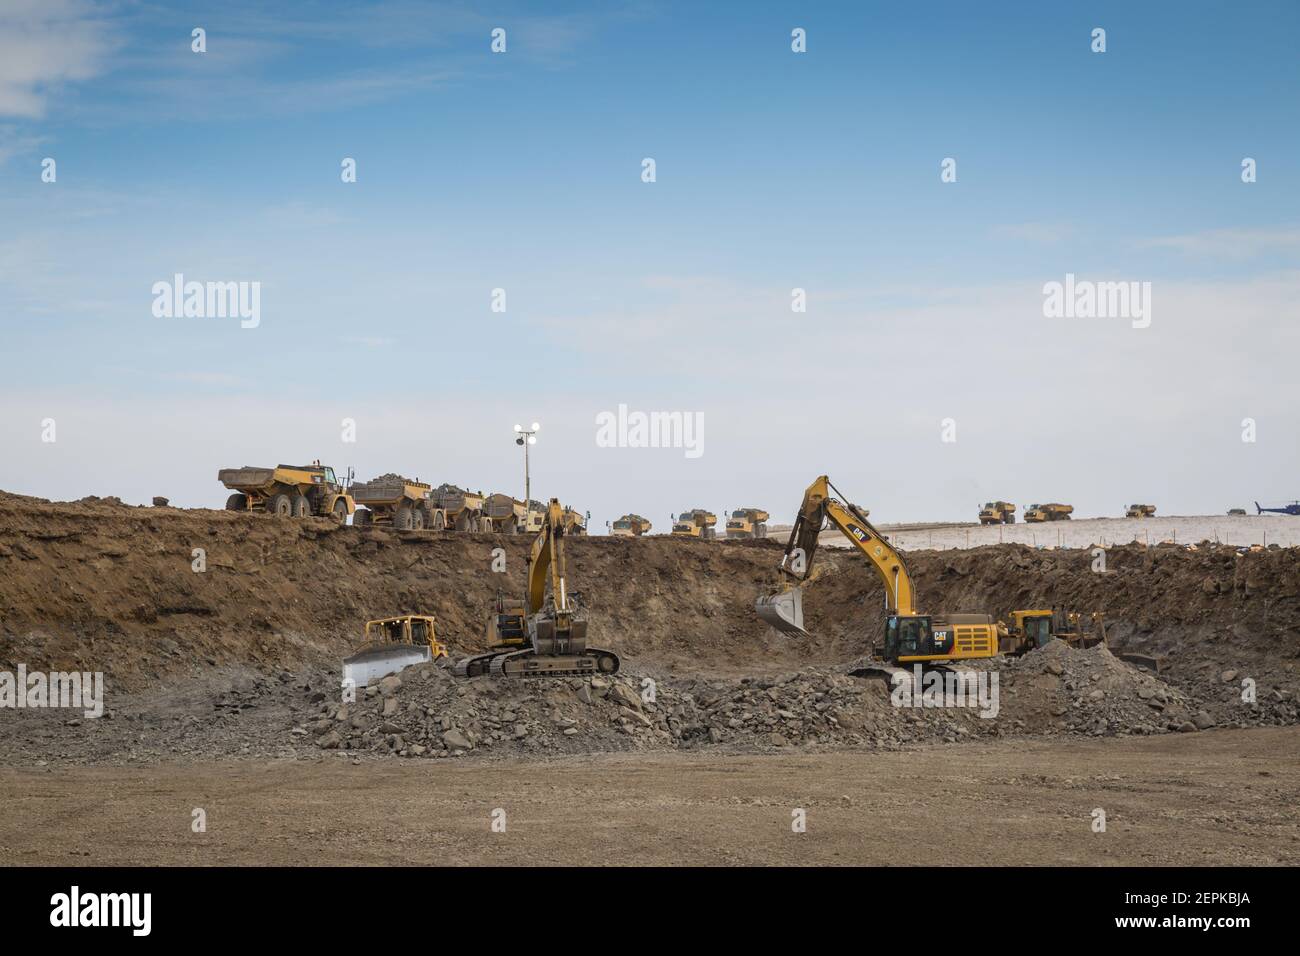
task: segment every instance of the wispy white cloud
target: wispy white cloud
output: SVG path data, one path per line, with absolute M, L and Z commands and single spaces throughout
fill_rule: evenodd
M 1169 249 L 1193 256 L 1208 256 L 1241 259 L 1253 258 L 1261 254 L 1281 253 L 1290 254 L 1300 253 L 1300 227 L 1287 226 L 1274 228 L 1230 228 L 1206 230 L 1178 235 L 1142 239 L 1137 244 L 1142 248 Z
M 50 95 L 65 83 L 89 79 L 103 72 L 109 54 L 118 44 L 115 31 L 95 6 L 85 0 L 8 0 L 0 6 L 0 115 L 25 118 L 40 118 L 45 115 Z

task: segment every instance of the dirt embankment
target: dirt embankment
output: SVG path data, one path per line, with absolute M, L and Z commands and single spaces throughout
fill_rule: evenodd
M 333 663 L 356 643 L 364 619 L 398 613 L 432 612 L 455 652 L 482 647 L 484 623 L 498 592 L 521 593 L 528 540 L 511 536 L 363 531 L 317 519 L 285 521 L 213 511 L 128 507 L 104 501 L 56 504 L 0 494 L 0 666 L 104 671 L 122 688 L 140 689 L 163 677 L 199 674 L 220 665 L 252 665 L 269 671 Z M 1112 646 L 1169 656 L 1175 676 L 1217 679 L 1221 669 L 1240 668 L 1279 684 L 1295 684 L 1300 657 L 1300 549 L 1240 554 L 1233 548 L 1118 547 L 1106 552 L 1106 573 L 1093 573 L 1093 553 L 1009 546 L 908 554 L 923 610 L 1008 612 L 1014 608 L 1053 607 L 1105 612 Z M 658 536 L 640 539 L 570 538 L 570 582 L 589 606 L 592 643 L 612 649 L 645 672 L 662 676 L 763 674 L 815 664 L 838 664 L 860 655 L 883 628 L 882 591 L 873 573 L 856 554 L 823 549 L 805 603 L 812 640 L 795 640 L 772 633 L 751 611 L 755 594 L 775 586 L 776 541 L 687 541 Z M 492 572 L 494 550 L 505 552 L 506 573 Z

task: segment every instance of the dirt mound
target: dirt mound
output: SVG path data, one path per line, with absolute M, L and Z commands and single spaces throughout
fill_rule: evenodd
M 55 504 L 0 494 L 0 669 L 103 671 L 112 693 L 149 688 L 165 679 L 206 677 L 226 667 L 253 667 L 267 674 L 333 668 L 358 643 L 364 620 L 401 613 L 432 613 L 455 655 L 483 648 L 483 627 L 498 591 L 514 596 L 523 590 L 527 537 L 362 530 L 319 519 L 285 520 L 216 511 L 129 507 L 105 501 Z M 1241 553 L 1232 548 L 1111 548 L 1101 574 L 1090 551 L 1043 551 L 1011 546 L 908 554 L 923 609 L 935 612 L 985 610 L 1001 616 L 1014 608 L 1053 607 L 1106 612 L 1112 648 L 1162 655 L 1170 662 L 1164 677 L 1188 695 L 1218 723 L 1294 721 L 1300 654 L 1300 550 Z M 823 549 L 804 601 L 812 639 L 781 637 L 759 621 L 751 608 L 755 595 L 776 586 L 777 541 L 702 541 L 656 536 L 647 538 L 582 537 L 569 540 L 570 580 L 588 607 L 591 643 L 620 653 L 628 673 L 735 703 L 732 693 L 754 693 L 741 679 L 813 680 L 813 705 L 824 704 L 835 683 L 817 683 L 865 650 L 883 631 L 882 590 L 859 555 Z M 1060 694 L 1077 696 L 1091 677 L 1063 680 Z M 829 722 L 818 717 L 799 738 L 821 736 Z M 506 573 L 492 572 L 496 548 L 506 555 Z M 1157 708 L 1144 701 L 1140 711 L 1158 726 Z M 1024 664 L 1006 663 L 1007 676 L 1019 681 Z M 1254 685 L 1255 702 L 1242 701 L 1242 681 Z M 1136 712 L 1104 716 L 1109 724 L 1138 717 Z M 1027 725 L 1047 718 L 1036 711 L 1021 717 Z
M 1057 640 L 1010 662 L 1002 668 L 1006 717 L 1028 726 L 1103 735 L 1117 732 L 1152 733 L 1178 729 L 1192 719 L 1193 705 L 1184 694 L 1156 677 L 1116 658 L 1104 645 L 1079 650 Z M 1213 726 L 1214 720 L 1203 720 L 1203 727 Z

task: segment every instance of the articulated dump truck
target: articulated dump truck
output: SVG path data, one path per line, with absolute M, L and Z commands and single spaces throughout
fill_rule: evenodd
M 483 508 L 486 523 L 484 529 L 492 532 L 513 534 L 521 533 L 527 528 L 528 508 L 524 502 L 502 493 L 496 493 L 486 498 Z
M 990 525 L 1015 523 L 1015 504 L 1003 501 L 994 501 L 985 503 L 978 516 L 981 525 Z
M 676 520 L 671 531 L 672 536 L 712 539 L 716 537 L 716 515 L 704 509 L 693 509 L 683 512 Z
M 587 535 L 587 520 L 589 516 L 566 505 L 562 513 L 562 523 L 567 534 L 574 535 Z
M 1125 518 L 1141 518 L 1154 516 L 1156 512 L 1156 506 L 1147 504 L 1130 504 L 1126 510 Z
M 727 537 L 739 539 L 756 538 L 765 538 L 767 534 L 766 522 L 770 517 L 768 512 L 755 508 L 741 508 L 732 512 L 728 517 L 726 524 Z
M 1052 503 L 1030 505 L 1024 514 L 1024 521 L 1028 523 L 1039 523 L 1048 521 L 1069 520 L 1074 507 L 1068 504 Z
M 616 520 L 612 523 L 610 532 L 611 536 L 617 536 L 638 537 L 644 535 L 650 531 L 652 527 L 651 522 L 640 515 L 629 513 Z
M 443 511 L 447 527 L 459 532 L 473 532 L 487 529 L 487 520 L 483 510 L 486 499 L 482 492 L 474 493 L 451 484 L 443 484 L 434 490 L 431 499 L 435 507 Z
M 369 481 L 353 485 L 351 492 L 359 507 L 352 522 L 356 527 L 389 526 L 397 530 L 443 530 L 447 525 L 445 512 L 432 503 L 432 486 L 394 474 L 388 474 Z
M 329 517 L 341 523 L 355 511 L 355 503 L 345 484 L 337 480 L 334 470 L 317 461 L 310 465 L 296 466 L 280 464 L 273 468 L 249 467 L 219 469 L 218 481 L 234 492 L 226 501 L 226 511 L 260 512 L 279 517 Z

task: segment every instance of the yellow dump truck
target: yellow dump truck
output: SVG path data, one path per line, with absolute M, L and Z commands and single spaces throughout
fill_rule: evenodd
M 516 534 L 525 531 L 528 514 L 528 510 L 524 502 L 502 493 L 487 496 L 483 508 L 485 523 L 484 530 L 500 533 Z
M 674 536 L 712 539 L 716 537 L 716 515 L 704 509 L 694 509 L 682 512 L 674 522 L 671 534 Z
M 755 508 L 741 508 L 732 512 L 728 517 L 726 524 L 727 537 L 740 539 L 749 538 L 765 538 L 767 534 L 766 522 L 770 516 L 768 512 Z
M 1048 521 L 1065 520 L 1069 519 L 1073 510 L 1073 506 L 1068 504 L 1054 503 L 1032 504 L 1024 513 L 1024 521 L 1028 523 L 1039 523 Z
M 979 521 L 981 525 L 990 525 L 1015 523 L 1015 504 L 1003 501 L 985 502 L 979 513 Z
M 652 527 L 651 522 L 640 515 L 629 513 L 614 521 L 611 526 L 610 535 L 617 536 L 639 537 L 649 532 Z
M 1147 504 L 1130 504 L 1126 510 L 1125 518 L 1141 518 L 1154 516 L 1156 512 L 1156 506 Z
M 568 535 L 585 535 L 587 531 L 587 522 L 589 518 L 589 513 L 585 515 L 571 507 L 565 506 L 562 512 L 563 527 Z
M 358 507 L 353 519 L 354 526 L 365 528 L 374 525 L 390 526 L 396 530 L 443 530 L 446 526 L 446 512 L 432 504 L 432 490 L 430 485 L 389 473 L 367 482 L 353 484 L 351 493 Z
M 312 516 L 329 517 L 341 523 L 356 510 L 355 503 L 345 483 L 338 480 L 333 469 L 317 461 L 310 465 L 296 466 L 280 464 L 273 468 L 247 466 L 218 470 L 218 481 L 234 492 L 226 501 L 226 511 L 260 512 L 280 517 L 303 517 Z
M 431 499 L 435 507 L 443 511 L 447 527 L 459 532 L 473 532 L 486 529 L 487 522 L 483 510 L 486 498 L 482 492 L 474 493 L 451 484 L 443 484 L 434 490 Z

